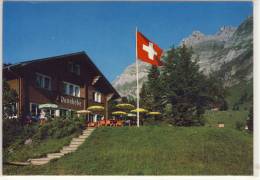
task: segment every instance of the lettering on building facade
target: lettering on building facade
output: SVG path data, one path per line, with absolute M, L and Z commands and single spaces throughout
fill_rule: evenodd
M 81 107 L 82 105 L 82 101 L 80 99 L 71 97 L 57 96 L 56 100 L 60 103 L 65 104 L 76 106 Z

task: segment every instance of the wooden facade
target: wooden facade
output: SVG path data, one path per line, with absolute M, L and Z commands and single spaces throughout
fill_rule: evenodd
M 71 54 L 23 62 L 4 67 L 3 72 L 3 76 L 7 81 L 12 89 L 17 90 L 19 101 L 17 107 L 19 116 L 27 116 L 32 110 L 32 104 L 36 104 L 36 105 L 48 103 L 57 104 L 59 109 L 74 111 L 86 109 L 90 106 L 95 105 L 100 105 L 106 108 L 104 111 L 99 113 L 103 114 L 107 119 L 107 102 L 112 98 L 119 98 L 119 95 L 109 82 L 94 64 L 86 54 L 85 52 L 80 52 Z M 98 102 L 96 98 L 95 93 L 98 94 Z M 59 112 L 55 114 L 59 115 Z

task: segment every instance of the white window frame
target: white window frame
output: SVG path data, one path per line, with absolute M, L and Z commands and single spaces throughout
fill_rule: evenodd
M 80 97 L 80 86 L 75 84 L 63 81 L 63 86 L 65 84 L 66 87 L 65 94 L 68 95 L 76 97 Z M 74 87 L 73 88 L 73 92 L 74 93 L 70 94 L 70 86 Z M 76 88 L 78 88 L 78 92 L 76 95 Z
M 100 103 L 101 103 L 102 99 L 102 93 L 101 93 L 97 91 L 95 91 L 94 96 L 94 101 Z
M 36 73 L 36 84 L 37 82 L 37 76 L 41 76 L 43 81 L 42 80 L 42 84 L 40 84 L 40 87 L 38 85 L 37 87 L 45 89 L 50 90 L 52 89 L 51 83 L 52 85 L 51 81 L 52 83 L 52 78 L 51 77 L 40 73 Z M 45 78 L 48 78 L 49 80 L 49 88 L 45 88 L 44 85 L 45 87 Z
M 40 105 L 38 103 L 30 102 L 30 113 L 32 113 L 32 104 L 34 104 L 38 106 Z M 39 108 L 36 108 L 36 112 L 35 117 L 36 117 L 38 113 L 40 113 L 40 110 Z M 39 111 L 39 112 L 38 112 L 38 111 Z

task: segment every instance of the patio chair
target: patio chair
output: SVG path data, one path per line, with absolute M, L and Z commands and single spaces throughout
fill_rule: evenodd
M 110 120 L 106 120 L 105 123 L 106 126 L 111 126 L 111 121 Z
M 117 120 L 111 120 L 111 125 L 109 126 L 116 126 Z
M 97 123 L 95 122 L 90 122 L 89 124 L 88 122 L 88 127 L 96 127 Z
M 105 126 L 106 125 L 106 121 L 105 120 L 101 120 L 100 122 L 99 120 L 98 126 Z
M 121 120 L 119 120 L 116 122 L 116 126 L 121 126 L 119 127 L 123 126 L 123 121 Z

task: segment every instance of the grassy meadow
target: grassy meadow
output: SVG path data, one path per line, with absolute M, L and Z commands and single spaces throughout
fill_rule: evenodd
M 205 116 L 207 120 L 207 125 L 203 127 L 184 127 L 162 126 L 124 127 L 120 128 L 108 127 L 97 128 L 93 133 L 77 151 L 58 160 L 55 160 L 46 165 L 40 166 L 20 166 L 4 165 L 3 170 L 3 174 L 38 175 L 44 174 L 47 175 L 253 175 L 253 136 L 249 133 L 235 129 L 235 121 L 244 119 L 247 115 L 247 111 L 242 112 L 238 111 L 228 111 L 226 112 L 208 112 Z M 225 128 L 216 128 L 216 122 L 222 120 L 225 124 Z

